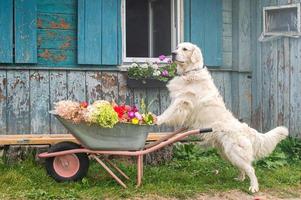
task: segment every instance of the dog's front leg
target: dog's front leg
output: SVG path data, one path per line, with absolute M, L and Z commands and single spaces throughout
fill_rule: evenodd
M 176 99 L 176 100 L 172 102 L 170 106 L 159 116 L 157 118 L 157 124 L 159 125 L 163 124 L 167 124 L 175 126 L 183 126 L 186 119 L 188 115 L 191 111 L 192 106 L 192 102 L 187 100 L 181 99 Z

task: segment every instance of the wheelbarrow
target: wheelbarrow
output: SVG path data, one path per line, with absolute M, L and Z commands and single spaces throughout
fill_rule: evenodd
M 64 142 L 58 143 L 53 146 L 46 152 L 39 154 L 39 158 L 45 158 L 45 164 L 47 173 L 58 182 L 67 181 L 75 181 L 80 180 L 86 176 L 89 166 L 89 158 L 94 159 L 122 186 L 126 189 L 126 185 L 116 173 L 128 180 L 130 179 L 120 168 L 108 159 L 108 155 L 129 156 L 136 157 L 137 171 L 137 187 L 141 186 L 143 174 L 143 156 L 180 140 L 191 135 L 195 135 L 201 133 L 212 132 L 212 128 L 207 128 L 187 131 L 187 129 L 183 128 L 175 131 L 170 134 L 165 136 L 154 142 L 145 145 L 148 134 L 149 126 L 143 125 L 135 125 L 124 123 L 119 123 L 112 128 L 102 128 L 97 125 L 91 125 L 84 123 L 74 124 L 72 121 L 66 120 L 55 115 L 58 119 L 71 133 L 79 142 L 81 144 L 77 144 L 72 142 Z

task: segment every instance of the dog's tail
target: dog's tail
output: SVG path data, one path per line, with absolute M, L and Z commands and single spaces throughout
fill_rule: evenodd
M 259 159 L 268 156 L 274 150 L 276 146 L 279 142 L 287 137 L 289 133 L 287 128 L 283 126 L 278 126 L 280 127 L 277 127 L 264 134 L 258 133 L 254 144 L 255 145 L 254 152 L 256 159 Z

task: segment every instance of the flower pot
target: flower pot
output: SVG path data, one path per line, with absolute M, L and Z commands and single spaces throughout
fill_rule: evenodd
M 167 82 L 162 81 L 155 79 L 134 79 L 128 78 L 127 81 L 127 86 L 130 88 L 166 88 L 166 86 Z

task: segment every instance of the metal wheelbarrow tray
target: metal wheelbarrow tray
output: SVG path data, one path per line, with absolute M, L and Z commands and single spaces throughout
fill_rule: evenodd
M 137 187 L 141 185 L 143 174 L 143 156 L 189 136 L 212 131 L 211 127 L 209 128 L 186 131 L 187 129 L 183 128 L 161 138 L 158 141 L 145 145 L 145 142 L 148 134 L 149 126 L 142 126 L 126 124 L 120 124 L 111 129 L 104 129 L 97 126 L 92 126 L 85 124 L 74 124 L 71 122 L 58 117 L 60 121 L 79 141 L 81 145 L 70 142 L 62 142 L 54 145 L 46 152 L 39 154 L 39 158 L 46 158 L 45 162 L 47 173 L 57 181 L 76 181 L 81 179 L 86 176 L 89 166 L 89 159 L 95 159 L 119 184 L 125 188 L 127 187 L 126 185 L 116 173 L 126 179 L 130 179 L 126 174 L 111 161 L 106 157 L 109 155 L 132 156 L 137 158 Z
M 98 125 L 92 124 L 90 125 L 86 123 L 80 123 L 76 124 L 69 120 L 64 119 L 58 116 L 56 116 L 59 121 L 65 126 L 78 141 L 85 147 L 92 150 L 138 150 L 143 149 L 144 145 L 151 127 L 146 125 L 133 125 L 129 123 L 119 123 L 114 126 L 114 128 L 103 128 Z

